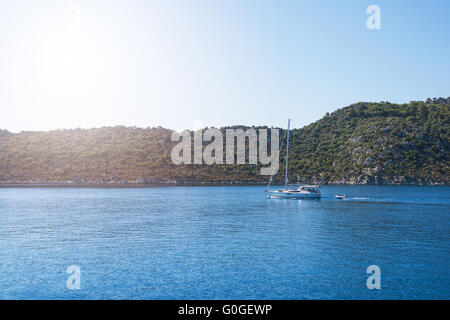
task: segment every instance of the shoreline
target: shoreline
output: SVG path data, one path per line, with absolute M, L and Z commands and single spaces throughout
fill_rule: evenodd
M 55 183 L 0 183 L 0 189 L 13 188 L 115 188 L 119 189 L 140 188 L 173 187 L 178 187 L 221 186 L 231 187 L 234 186 L 266 186 L 267 183 L 244 182 L 234 183 L 221 183 L 213 182 L 191 183 L 147 183 L 143 184 L 139 183 Z M 357 184 L 335 183 L 329 184 L 319 184 L 322 186 L 421 186 L 425 187 L 436 186 L 450 186 L 449 184 L 373 184 Z M 283 187 L 282 183 L 270 184 L 273 186 L 278 186 Z M 290 184 L 290 186 L 298 186 L 306 183 L 300 183 L 298 184 Z
M 205 182 L 203 183 L 0 183 L 0 188 L 150 188 L 154 187 L 191 186 L 251 186 L 266 185 L 266 183 L 210 183 Z

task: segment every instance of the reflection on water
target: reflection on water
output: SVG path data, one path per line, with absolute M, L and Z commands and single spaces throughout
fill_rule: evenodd
M 424 299 L 449 298 L 450 278 L 448 273 L 450 228 L 449 215 L 450 187 L 340 186 L 326 186 L 322 188 L 323 198 L 318 200 L 267 199 L 263 187 L 228 187 L 174 187 L 122 189 L 0 189 L 0 298 L 24 299 L 79 299 L 88 298 L 141 299 L 362 299 L 420 298 Z M 66 290 L 66 267 L 77 264 L 82 269 L 82 290 Z M 382 290 L 368 290 L 366 286 L 366 267 L 379 264 L 382 274 Z M 334 194 L 347 194 L 347 199 L 335 199 Z

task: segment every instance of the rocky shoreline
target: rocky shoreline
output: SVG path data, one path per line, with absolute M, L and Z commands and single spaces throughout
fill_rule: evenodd
M 203 181 L 199 182 L 191 182 L 171 180 L 163 181 L 90 181 L 86 182 L 74 181 L 0 181 L 0 187 L 125 187 L 145 187 L 168 186 L 222 186 L 245 185 L 267 185 L 267 182 L 242 181 L 214 182 Z M 390 179 L 375 177 L 367 177 L 369 178 L 359 179 L 324 181 L 319 179 L 315 180 L 309 180 L 299 181 L 293 184 L 300 185 L 306 184 L 329 185 L 404 185 L 409 186 L 413 185 L 420 186 L 449 186 L 450 182 L 446 181 L 431 181 L 427 179 L 421 179 L 417 180 L 403 177 Z M 271 185 L 283 185 L 283 181 L 274 181 Z

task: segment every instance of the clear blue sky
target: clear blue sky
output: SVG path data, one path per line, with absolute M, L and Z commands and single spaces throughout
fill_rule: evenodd
M 0 1 L 0 127 L 16 132 L 23 130 L 44 130 L 81 127 L 86 128 L 110 125 L 162 126 L 178 130 L 195 126 L 221 126 L 237 124 L 285 126 L 287 118 L 292 118 L 294 127 L 300 127 L 318 119 L 326 113 L 358 101 L 388 101 L 400 103 L 440 96 L 450 97 L 450 1 L 375 0 L 371 1 L 294 1 L 234 0 L 74 1 L 30 1 Z M 381 30 L 368 30 L 366 8 L 373 3 L 381 8 Z

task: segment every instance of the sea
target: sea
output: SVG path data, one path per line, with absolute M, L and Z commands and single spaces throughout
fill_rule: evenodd
M 0 299 L 295 299 L 450 299 L 450 186 L 363 186 L 337 185 L 321 187 L 322 199 L 315 200 L 269 199 L 264 186 L 177 186 L 130 188 L 0 188 Z M 335 199 L 336 194 L 346 194 L 346 199 Z

